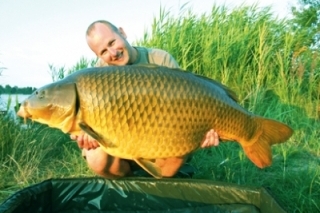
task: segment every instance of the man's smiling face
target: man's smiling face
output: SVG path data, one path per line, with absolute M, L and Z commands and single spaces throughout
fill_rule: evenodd
M 126 39 L 126 35 L 121 27 L 116 31 L 110 27 L 105 24 L 101 23 L 96 23 L 94 27 L 91 31 L 87 37 L 87 42 L 92 51 L 100 58 L 109 65 L 116 65 L 114 66 L 126 65 L 135 60 L 133 57 L 134 54 L 132 48 Z

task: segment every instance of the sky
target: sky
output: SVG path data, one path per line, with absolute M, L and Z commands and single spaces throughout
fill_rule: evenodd
M 49 63 L 57 67 L 71 68 L 83 57 L 94 60 L 95 56 L 86 44 L 85 33 L 87 26 L 94 21 L 102 19 L 107 20 L 119 27 L 123 28 L 127 35 L 130 43 L 142 38 L 144 32 L 151 27 L 153 18 L 159 18 L 160 7 L 170 11 L 172 15 L 178 14 L 181 6 L 188 2 L 187 7 L 191 9 L 196 14 L 202 14 L 210 11 L 214 5 L 224 5 L 230 8 L 242 5 L 251 5 L 256 3 L 260 7 L 270 6 L 273 13 L 280 18 L 287 16 L 290 11 L 289 9 L 292 4 L 292 0 L 211 0 L 203 1 L 199 4 L 200 0 L 136 0 L 134 1 L 122 0 L 113 1 L 109 0 L 96 0 L 92 1 L 84 0 L 16 0 L 12 1 L 0 0 L 0 67 L 5 67 L 0 76 L 0 85 L 4 86 L 8 84 L 11 86 L 26 87 L 40 87 L 52 82 L 51 76 L 49 70 Z

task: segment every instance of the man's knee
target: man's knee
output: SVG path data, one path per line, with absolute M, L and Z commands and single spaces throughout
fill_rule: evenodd
M 164 177 L 171 177 L 175 175 L 178 171 L 181 166 L 183 165 L 187 158 L 187 156 L 183 157 L 177 157 L 162 159 L 156 159 L 156 163 L 161 169 L 163 178 Z
M 95 149 L 83 151 L 83 156 L 85 156 L 85 158 L 90 169 L 98 175 L 107 178 L 113 178 L 122 177 L 127 175 L 131 172 L 129 164 L 125 160 L 111 156 L 109 155 L 100 148 Z
M 107 153 L 104 152 L 99 148 L 95 149 L 88 150 L 84 149 L 83 148 L 82 155 L 85 159 L 87 161 L 88 167 L 94 171 L 95 173 L 100 174 L 108 170 L 108 158 Z

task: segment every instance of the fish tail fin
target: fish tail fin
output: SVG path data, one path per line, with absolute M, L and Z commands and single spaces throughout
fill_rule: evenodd
M 245 152 L 247 156 L 257 167 L 262 168 L 266 167 L 271 165 L 272 161 L 271 145 L 284 142 L 290 138 L 294 131 L 288 126 L 280 122 L 274 120 L 257 117 L 253 118 L 257 123 L 259 127 L 249 142 L 241 143 Z

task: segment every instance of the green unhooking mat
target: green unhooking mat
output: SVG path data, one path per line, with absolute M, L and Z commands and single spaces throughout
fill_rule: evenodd
M 191 179 L 162 179 L 158 180 L 153 178 L 130 178 L 114 180 L 110 180 L 99 178 L 82 178 L 80 179 L 50 179 L 23 189 L 15 193 L 2 203 L 0 207 L 0 212 L 9 213 L 19 213 L 23 212 L 30 213 L 51 213 L 55 212 L 66 213 L 77 213 L 90 212 L 97 213 L 130 212 L 134 213 L 143 212 L 176 212 L 181 213 L 202 212 L 206 213 L 210 212 L 225 213 L 259 213 L 283 213 L 285 212 L 265 188 L 246 187 L 237 185 L 207 180 Z

